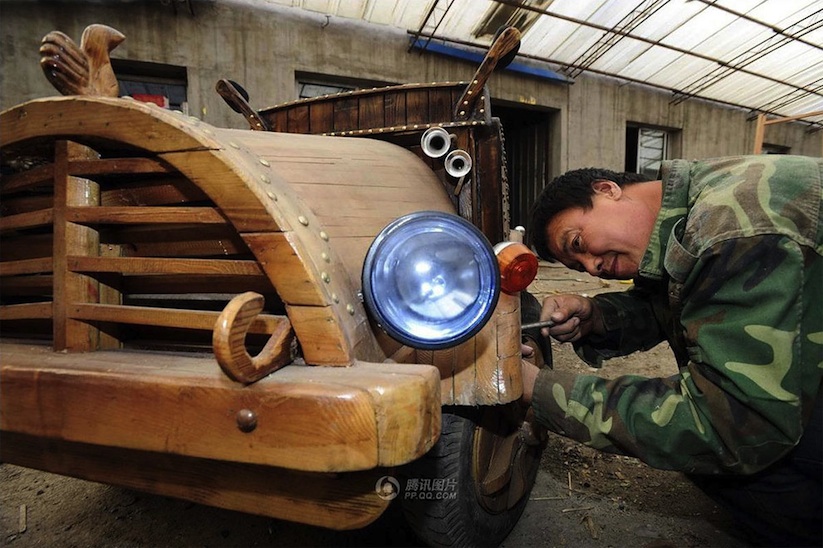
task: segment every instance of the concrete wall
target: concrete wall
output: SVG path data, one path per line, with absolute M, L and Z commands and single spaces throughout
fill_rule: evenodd
M 247 128 L 241 116 L 231 111 L 213 89 L 218 78 L 227 77 L 240 82 L 251 93 L 251 104 L 259 109 L 296 98 L 295 72 L 307 72 L 393 83 L 467 80 L 475 72 L 475 64 L 426 53 L 409 52 L 407 33 L 275 6 L 253 5 L 237 0 L 192 0 L 193 17 L 179 0 L 123 1 L 69 1 L 61 2 L 1 0 L 0 11 L 1 36 L 0 107 L 5 109 L 23 101 L 55 94 L 37 65 L 39 41 L 49 30 L 61 30 L 77 41 L 86 25 L 102 22 L 123 32 L 127 38 L 111 56 L 188 67 L 189 113 L 217 126 Z M 506 71 L 491 78 L 490 85 L 494 97 L 508 103 L 555 111 L 552 150 L 546 151 L 552 159 L 552 175 L 577 167 L 597 166 L 620 170 L 624 167 L 625 124 L 636 123 L 680 130 L 672 144 L 671 157 L 695 158 L 750 153 L 753 145 L 754 125 L 745 111 L 692 99 L 674 105 L 670 93 L 603 77 L 581 76 L 571 86 Z M 792 153 L 820 156 L 823 149 L 823 132 L 808 133 L 806 124 L 790 123 L 768 128 L 765 142 L 790 147 Z

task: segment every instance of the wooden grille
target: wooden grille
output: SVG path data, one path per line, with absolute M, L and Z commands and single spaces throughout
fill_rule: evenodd
M 249 347 L 262 344 L 277 324 L 288 319 L 273 287 L 239 234 L 203 192 L 167 163 L 150 155 L 110 145 L 92 148 L 68 141 L 51 141 L 39 156 L 5 155 L 0 190 L 0 326 L 4 337 L 50 340 L 55 350 L 83 351 L 123 347 L 209 350 L 215 319 L 231 298 L 247 290 L 264 294 L 267 306 L 249 330 Z

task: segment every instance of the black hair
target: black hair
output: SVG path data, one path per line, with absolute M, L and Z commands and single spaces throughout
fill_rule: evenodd
M 549 261 L 555 260 L 548 248 L 546 236 L 546 228 L 549 222 L 559 213 L 568 209 L 579 208 L 586 210 L 591 209 L 593 204 L 592 199 L 594 192 L 593 184 L 599 181 L 612 181 L 621 187 L 625 185 L 652 180 L 643 174 L 627 172 L 618 172 L 597 168 L 584 168 L 570 171 L 552 180 L 541 192 L 531 209 L 528 233 L 533 247 L 540 257 Z

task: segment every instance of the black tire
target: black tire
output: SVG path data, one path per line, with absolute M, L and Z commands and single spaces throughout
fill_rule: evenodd
M 532 328 L 523 331 L 521 334 L 521 342 L 536 345 L 542 354 L 543 361 L 545 366 L 550 368 L 553 366 L 550 339 L 541 335 L 541 328 Z M 520 291 L 521 307 L 521 324 L 538 322 L 540 319 L 540 314 L 542 307 L 541 303 L 531 294 L 526 291 Z
M 479 407 L 443 407 L 441 438 L 426 455 L 401 469 L 401 491 L 398 495 L 407 524 L 426 545 L 437 547 L 470 547 L 497 546 L 505 539 L 522 515 L 538 472 L 540 457 L 544 444 L 536 445 L 519 444 L 515 453 L 524 457 L 522 461 L 526 465 L 511 468 L 519 475 L 497 494 L 482 494 L 478 470 L 486 465 L 479 456 L 480 441 L 508 439 L 520 429 L 526 411 L 518 401 L 507 405 Z M 523 333 L 521 342 L 531 344 L 540 355 L 540 362 L 550 367 L 552 362 L 550 341 L 541 335 L 538 328 Z M 541 305 L 533 295 L 521 291 L 521 319 L 522 323 L 539 321 Z M 430 489 L 430 498 L 421 498 L 420 486 L 424 481 Z M 514 501 L 509 490 L 513 493 L 523 492 L 519 499 Z M 440 488 L 434 489 L 436 479 Z
M 442 432 L 439 441 L 425 456 L 404 468 L 402 485 L 406 488 L 400 495 L 402 507 L 407 523 L 419 538 L 428 546 L 443 547 L 470 547 L 497 546 L 505 539 L 517 522 L 526 506 L 537 472 L 541 447 L 523 447 L 522 450 L 534 452 L 535 465 L 528 470 L 523 480 L 527 486 L 526 491 L 513 507 L 497 512 L 492 512 L 481 503 L 478 482 L 474 475 L 473 451 L 476 437 L 481 428 L 481 413 L 500 411 L 494 407 L 481 408 L 444 408 L 442 419 Z M 423 500 L 416 497 L 420 494 L 409 489 L 410 481 L 435 480 L 446 480 L 442 497 Z

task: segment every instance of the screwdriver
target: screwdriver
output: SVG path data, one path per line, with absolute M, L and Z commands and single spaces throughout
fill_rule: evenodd
M 537 322 L 524 324 L 521 325 L 521 331 L 524 330 L 535 328 L 551 327 L 554 326 L 554 321 L 550 320 L 546 320 Z

